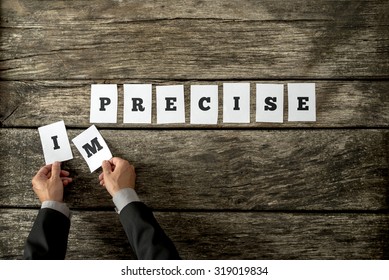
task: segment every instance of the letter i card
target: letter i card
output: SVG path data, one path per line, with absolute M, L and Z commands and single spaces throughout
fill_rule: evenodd
M 60 162 L 72 159 L 73 155 L 71 149 L 65 126 L 64 121 L 60 121 L 55 123 L 54 123 L 40 127 L 38 129 L 42 145 L 45 161 L 46 165 L 51 164 L 56 161 Z
M 108 160 L 112 158 L 112 155 L 105 141 L 97 129 L 94 125 L 93 125 L 74 138 L 72 140 L 76 147 L 83 157 L 87 164 L 91 172 L 92 173 L 101 166 L 103 160 Z

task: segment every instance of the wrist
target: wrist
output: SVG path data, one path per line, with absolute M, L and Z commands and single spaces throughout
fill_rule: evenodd
M 128 204 L 135 201 L 140 201 L 140 200 L 136 192 L 133 188 L 127 187 L 128 188 L 123 188 L 119 191 L 113 196 L 113 201 L 116 207 L 118 213 Z
M 54 198 L 50 197 L 46 197 L 42 198 L 39 198 L 39 199 L 41 203 L 42 204 L 48 201 L 54 201 L 60 203 L 64 203 L 63 199 Z
M 66 204 L 67 203 L 50 200 L 45 200 L 47 201 L 42 202 L 41 209 L 48 208 L 55 210 L 63 214 L 67 217 L 70 218 L 70 210 Z
M 134 190 L 134 188 L 129 186 L 124 187 L 120 187 L 116 186 L 118 187 L 114 187 L 109 190 L 110 195 L 113 197 L 118 193 L 122 191 L 124 189 L 130 189 Z

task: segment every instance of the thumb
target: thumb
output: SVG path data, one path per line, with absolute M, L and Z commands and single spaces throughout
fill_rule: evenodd
M 104 160 L 102 163 L 102 167 L 104 175 L 105 174 L 110 174 L 111 172 L 111 163 L 110 165 L 109 161 Z
M 51 178 L 58 178 L 60 177 L 61 167 L 61 163 L 56 161 L 56 163 L 55 161 L 52 165 L 51 176 Z

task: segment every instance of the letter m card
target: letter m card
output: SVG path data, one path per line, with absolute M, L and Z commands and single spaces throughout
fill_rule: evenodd
M 73 157 L 70 145 L 65 126 L 64 121 L 61 121 L 44 126 L 38 128 L 43 150 L 46 165 L 47 164 L 51 164 L 56 161 L 60 162 L 72 159 Z
M 112 155 L 105 141 L 97 129 L 93 124 L 91 127 L 84 131 L 73 139 L 72 140 L 76 147 L 83 157 L 87 164 L 91 172 L 91 173 L 97 169 L 101 166 L 103 160 L 108 160 L 112 158 Z

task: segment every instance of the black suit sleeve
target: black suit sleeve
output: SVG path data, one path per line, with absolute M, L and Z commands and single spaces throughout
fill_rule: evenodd
M 155 259 L 180 259 L 179 255 L 173 243 L 165 233 L 154 217 L 152 212 L 143 202 L 132 202 L 125 206 L 120 212 L 120 219 L 132 248 L 134 251 L 138 259 L 146 260 Z
M 48 260 L 53 259 L 64 259 L 66 254 L 67 245 L 70 226 L 70 219 L 63 214 L 55 210 L 48 208 L 44 208 L 40 210 L 25 244 L 24 255 L 24 259 L 44 259 Z

